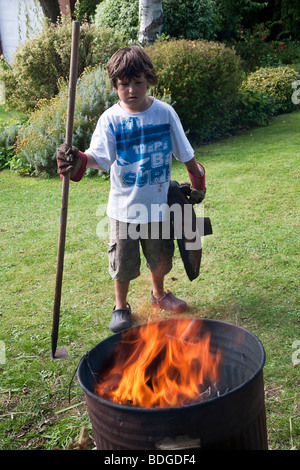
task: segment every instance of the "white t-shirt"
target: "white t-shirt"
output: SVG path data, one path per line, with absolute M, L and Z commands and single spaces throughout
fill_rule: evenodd
M 177 113 L 170 105 L 154 98 L 151 106 L 143 112 L 137 113 L 130 113 L 126 111 L 117 103 L 103 113 L 98 122 L 92 137 L 89 149 L 86 150 L 104 170 L 111 169 L 111 187 L 108 202 L 107 213 L 109 217 L 125 222 L 144 223 L 166 219 L 166 208 L 169 184 L 171 177 L 172 153 L 178 161 L 187 162 L 193 158 L 194 152 L 185 134 Z

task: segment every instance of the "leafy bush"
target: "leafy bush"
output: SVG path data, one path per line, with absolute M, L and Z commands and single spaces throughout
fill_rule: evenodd
M 121 48 L 127 46 L 127 43 L 120 32 L 117 30 L 105 27 L 98 27 L 94 26 L 94 33 L 92 30 L 93 38 L 93 59 L 88 66 L 106 64 L 110 58 L 113 54 L 115 52 Z
M 264 67 L 277 66 L 291 64 L 300 59 L 300 42 L 296 40 L 286 39 L 273 41 L 269 39 L 271 35 L 270 30 L 263 24 L 257 26 L 253 31 L 249 30 L 244 30 L 240 36 L 239 40 L 233 42 L 237 53 L 241 56 L 245 70 L 250 71 L 254 71 L 260 67 Z
M 176 102 L 174 106 L 181 119 L 184 129 L 190 132 L 189 137 L 196 143 L 206 141 L 226 135 L 231 124 L 232 114 L 238 94 L 238 89 L 242 81 L 241 63 L 239 58 L 233 50 L 220 43 L 201 40 L 194 41 L 184 40 L 170 40 L 156 43 L 152 46 L 146 48 L 153 61 L 159 76 L 158 89 L 166 88 L 171 92 L 172 100 Z
M 266 126 L 271 122 L 271 118 L 275 115 L 278 109 L 273 98 L 266 93 L 251 89 L 240 88 L 236 106 L 236 110 L 233 114 L 233 125 L 235 129 L 259 126 Z
M 95 15 L 95 24 L 98 28 L 101 27 L 111 28 L 116 30 L 129 39 L 136 40 L 139 32 L 139 0 L 103 0 L 97 7 Z
M 281 45 L 279 51 L 279 58 L 283 65 L 284 64 L 291 64 L 300 60 L 300 41 L 296 40 L 285 39 L 285 40 L 281 42 Z
M 53 175 L 57 173 L 56 158 L 56 148 L 65 141 L 65 132 L 67 109 L 68 88 L 66 82 L 60 81 L 59 86 L 60 90 L 58 95 L 51 99 L 40 102 L 39 106 L 30 116 L 30 120 L 20 129 L 15 150 L 16 154 L 11 163 L 11 168 L 21 173 L 38 175 L 44 173 Z M 92 133 L 95 129 L 98 118 L 104 111 L 116 101 L 116 92 L 112 90 L 106 71 L 101 67 L 86 70 L 79 81 L 77 87 L 74 126 L 73 145 L 84 151 L 89 146 Z
M 243 61 L 243 66 L 246 71 L 254 71 L 258 68 L 263 67 L 274 67 L 293 63 L 300 58 L 300 48 L 298 42 L 286 40 L 287 41 L 273 41 L 269 42 L 255 37 L 251 37 L 246 41 L 240 41 L 234 44 L 237 52 L 241 57 Z
M 44 28 L 35 38 L 28 41 L 16 50 L 13 67 L 8 69 L 0 69 L 0 80 L 5 81 L 6 91 L 6 103 L 8 107 L 17 109 L 21 111 L 28 112 L 34 109 L 40 99 L 48 99 L 54 96 L 58 91 L 58 79 L 62 77 L 67 79 L 69 74 L 71 46 L 72 23 L 64 19 L 60 24 L 46 24 Z M 123 41 L 119 33 L 84 23 L 81 27 L 78 64 L 78 74 L 80 75 L 86 67 L 96 64 L 105 63 L 112 53 L 124 45 Z
M 9 161 L 13 158 L 14 155 L 13 146 L 1 146 L 0 144 L 0 170 L 3 170 L 7 166 L 9 165 Z
M 11 69 L 11 65 L 6 61 L 3 55 L 1 55 L 0 58 L 0 70 L 9 70 Z
M 274 101 L 278 112 L 287 112 L 292 111 L 295 107 L 292 101 L 292 95 L 293 91 L 292 87 L 292 83 L 299 78 L 298 74 L 294 69 L 287 66 L 282 67 L 263 67 L 248 75 L 242 86 L 242 89 L 252 90 L 260 92 L 267 93 Z
M 75 10 L 74 12 L 77 19 L 81 22 L 86 20 L 87 21 L 92 21 L 94 17 L 97 6 L 99 4 L 99 0 L 81 0 L 76 2 L 75 6 Z
M 234 45 L 235 49 L 242 59 L 243 66 L 248 72 L 255 71 L 258 67 L 267 66 L 278 66 L 279 64 L 277 50 L 277 43 L 266 41 L 271 31 L 263 24 L 261 24 L 252 30 L 246 29 L 241 31 L 238 36 L 238 40 L 234 40 L 232 44 Z
M 17 135 L 22 125 L 23 121 L 13 118 L 12 119 L 2 123 L 0 120 L 0 170 L 1 170 L 8 166 L 9 162 L 14 156 L 14 150 L 13 150 L 17 137 Z
M 187 39 L 214 39 L 218 26 L 218 14 L 214 0 L 163 0 L 163 9 L 164 17 L 163 32 L 171 37 L 176 38 L 181 37 Z

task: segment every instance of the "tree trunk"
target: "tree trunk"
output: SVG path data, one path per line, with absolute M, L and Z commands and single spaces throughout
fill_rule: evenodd
M 72 15 L 74 11 L 76 0 L 58 0 L 59 2 L 61 15 L 62 14 L 66 16 L 72 16 Z
M 153 44 L 157 37 L 161 32 L 163 23 L 163 17 L 162 0 L 139 0 L 139 12 L 140 22 L 139 39 L 140 43 Z
M 41 6 L 44 14 L 47 18 L 49 18 L 52 23 L 57 23 L 57 18 L 61 16 L 61 14 L 68 15 L 72 15 L 74 11 L 76 0 L 38 0 Z
M 57 19 L 60 15 L 60 8 L 59 1 L 57 0 L 50 0 L 52 1 L 46 0 L 39 0 L 39 2 L 42 8 L 44 15 L 48 18 L 49 18 L 52 23 L 56 23 Z

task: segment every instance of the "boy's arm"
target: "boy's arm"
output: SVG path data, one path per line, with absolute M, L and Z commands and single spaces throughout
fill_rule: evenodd
M 90 154 L 85 153 L 85 154 L 87 157 L 87 163 L 86 168 L 90 168 L 97 169 L 104 171 L 105 171 L 96 161 Z
M 205 172 L 204 168 L 196 161 L 195 157 L 192 158 L 192 159 L 187 162 L 184 163 L 188 171 L 189 172 L 196 176 L 204 176 Z

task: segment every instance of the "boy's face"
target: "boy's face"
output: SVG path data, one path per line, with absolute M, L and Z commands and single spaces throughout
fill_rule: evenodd
M 129 112 L 133 113 L 145 111 L 152 103 L 152 99 L 147 96 L 148 82 L 144 74 L 143 74 L 138 77 L 131 79 L 124 77 L 123 79 L 117 78 L 116 88 L 117 92 L 120 99 L 122 108 Z

